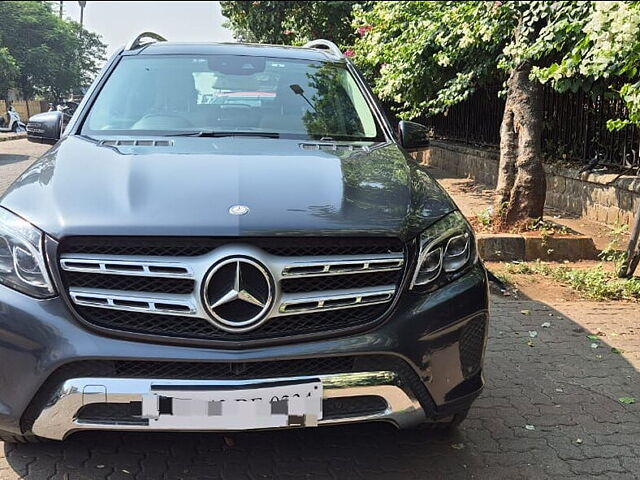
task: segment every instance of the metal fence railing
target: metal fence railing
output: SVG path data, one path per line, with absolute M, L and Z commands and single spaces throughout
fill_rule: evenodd
M 563 160 L 582 166 L 589 164 L 595 169 L 606 169 L 640 174 L 640 130 L 633 125 L 614 132 L 607 129 L 607 119 L 625 118 L 627 114 L 624 104 L 620 99 L 608 97 L 602 94 L 594 95 L 586 92 L 570 93 L 559 93 L 547 86 L 543 87 L 543 130 L 542 147 L 547 158 L 552 161 Z M 427 118 L 426 123 L 433 131 L 434 137 L 478 145 L 499 146 L 499 131 L 505 104 L 504 99 L 498 97 L 498 87 L 478 90 L 467 100 L 450 108 L 447 113 Z

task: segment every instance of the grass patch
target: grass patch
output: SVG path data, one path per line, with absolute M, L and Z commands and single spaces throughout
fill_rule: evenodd
M 589 269 L 578 269 L 565 266 L 554 267 L 540 262 L 524 262 L 516 264 L 507 264 L 506 272 L 512 274 L 540 274 L 551 277 L 577 291 L 587 298 L 600 301 L 609 300 L 623 300 L 640 301 L 640 277 L 625 279 L 616 278 L 615 272 L 605 270 L 601 264 Z

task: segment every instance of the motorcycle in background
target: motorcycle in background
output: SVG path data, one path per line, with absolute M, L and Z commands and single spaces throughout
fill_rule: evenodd
M 21 120 L 19 115 L 11 105 L 7 111 L 5 116 L 0 116 L 0 132 L 12 132 L 25 131 L 25 124 Z

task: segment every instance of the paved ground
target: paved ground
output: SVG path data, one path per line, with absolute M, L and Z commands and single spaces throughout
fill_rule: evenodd
M 25 139 L 0 142 L 0 194 L 11 184 L 16 177 L 20 174 L 37 158 L 49 149 L 49 145 L 38 144 L 29 142 Z M 9 135 L 7 134 L 0 134 L 1 135 Z
M 22 138 L 26 138 L 26 132 L 0 132 L 0 142 L 13 140 Z
M 147 435 L 141 434 L 83 434 L 71 437 L 67 442 L 41 445 L 0 446 L 0 479 L 59 480 L 90 479 L 408 479 L 575 479 L 631 479 L 640 477 L 640 329 L 637 304 L 608 304 L 580 301 L 537 300 L 494 295 L 492 299 L 492 322 L 486 362 L 487 387 L 465 422 L 452 437 L 426 432 L 399 432 L 387 425 L 367 425 L 303 430 L 222 435 L 216 434 Z M 0 180 L 20 170 L 13 163 L 0 163 Z M 619 397 L 636 397 L 637 404 L 623 405 Z M 600 340 L 594 342 L 585 336 L 599 332 Z M 621 354 L 611 352 L 612 347 L 625 351 Z

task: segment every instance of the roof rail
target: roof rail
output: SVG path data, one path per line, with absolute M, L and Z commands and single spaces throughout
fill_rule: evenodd
M 338 46 L 334 43 L 328 40 L 322 39 L 318 39 L 307 42 L 302 48 L 314 48 L 323 50 L 327 50 L 333 55 L 338 57 L 342 57 L 343 55 L 341 51 Z
M 151 43 L 161 42 L 168 41 L 160 35 L 153 32 L 143 32 L 131 40 L 125 45 L 124 49 L 125 51 L 134 50 L 142 47 Z M 145 39 L 151 39 L 151 41 L 142 41 Z

